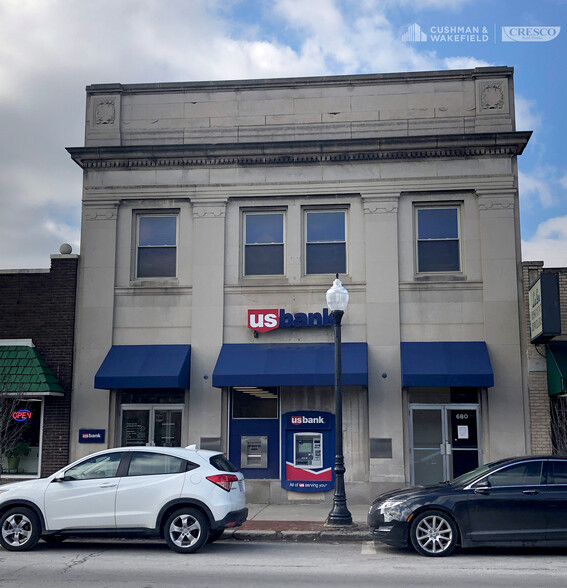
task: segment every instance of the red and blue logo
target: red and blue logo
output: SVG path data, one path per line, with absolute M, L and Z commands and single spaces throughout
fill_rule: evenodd
M 286 312 L 285 309 L 248 309 L 248 328 L 264 333 L 279 328 L 302 327 L 324 327 L 333 326 L 334 322 L 327 307 L 322 312 L 308 313 L 301 312 L 293 314 Z

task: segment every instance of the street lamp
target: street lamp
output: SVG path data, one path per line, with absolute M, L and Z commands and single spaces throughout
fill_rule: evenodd
M 327 304 L 334 322 L 335 377 L 336 450 L 334 471 L 335 475 L 335 488 L 333 500 L 333 507 L 328 516 L 327 524 L 336 526 L 352 524 L 352 516 L 347 507 L 344 480 L 345 469 L 343 451 L 342 402 L 342 371 L 341 348 L 341 320 L 348 303 L 349 295 L 347 291 L 342 285 L 337 273 L 332 286 L 326 293 Z

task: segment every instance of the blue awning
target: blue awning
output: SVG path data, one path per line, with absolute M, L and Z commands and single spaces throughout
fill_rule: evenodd
M 494 383 L 494 376 L 486 343 L 482 341 L 473 342 L 401 342 L 402 387 L 410 386 L 457 387 L 469 386 L 480 387 L 492 387 Z
M 95 388 L 102 389 L 163 388 L 173 388 L 188 389 L 190 380 L 190 345 L 115 345 L 111 348 L 95 376 Z
M 306 344 L 223 344 L 213 374 L 212 384 L 216 387 L 233 386 L 299 386 L 334 385 L 334 344 L 330 343 Z M 341 348 L 342 362 L 342 385 L 368 385 L 367 343 L 343 343 Z

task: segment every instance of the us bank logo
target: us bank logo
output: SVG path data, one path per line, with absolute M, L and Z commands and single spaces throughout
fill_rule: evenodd
M 506 26 L 502 28 L 502 42 L 547 42 L 556 38 L 560 34 L 561 27 L 551 26 Z

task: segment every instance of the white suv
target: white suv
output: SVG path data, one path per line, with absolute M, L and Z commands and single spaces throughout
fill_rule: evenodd
M 164 538 L 171 549 L 180 553 L 193 553 L 205 544 L 219 538 L 225 528 L 241 525 L 247 518 L 244 477 L 220 452 L 189 448 L 141 447 L 114 448 L 92 454 L 75 462 L 47 478 L 0 485 L 0 543 L 6 550 L 21 551 L 32 549 L 40 539 L 53 542 L 60 541 L 70 535 L 159 536 Z

